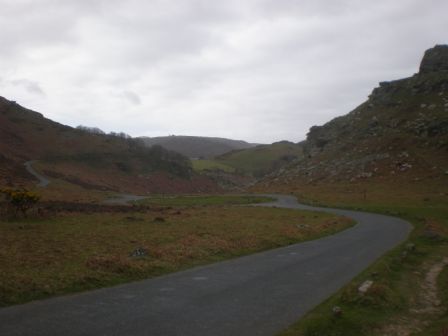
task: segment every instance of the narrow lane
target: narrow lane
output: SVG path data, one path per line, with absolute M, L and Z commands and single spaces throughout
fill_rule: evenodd
M 46 187 L 51 182 L 46 177 L 34 170 L 34 169 L 32 166 L 33 163 L 37 161 L 34 160 L 32 161 L 28 161 L 24 163 L 24 167 L 25 166 L 27 171 L 39 180 L 39 181 L 37 184 L 38 187 Z

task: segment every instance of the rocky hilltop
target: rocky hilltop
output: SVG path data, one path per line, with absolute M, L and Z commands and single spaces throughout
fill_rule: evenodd
M 363 180 L 383 180 L 418 181 L 428 179 L 446 179 L 448 174 L 448 45 L 438 45 L 425 52 L 418 73 L 409 78 L 379 83 L 365 102 L 346 115 L 332 120 L 322 126 L 315 126 L 311 128 L 304 143 L 304 158 L 296 161 L 289 166 L 270 175 L 260 182 L 260 186 L 286 185 L 305 184 L 352 182 Z
M 425 73 L 437 71 L 448 71 L 448 45 L 436 45 L 434 48 L 428 49 L 425 53 L 421 63 L 419 73 Z

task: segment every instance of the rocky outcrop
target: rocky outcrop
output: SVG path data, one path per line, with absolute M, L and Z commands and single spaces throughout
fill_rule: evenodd
M 420 65 L 420 72 L 423 73 L 437 71 L 448 71 L 448 45 L 436 45 L 434 48 L 428 49 L 425 53 Z

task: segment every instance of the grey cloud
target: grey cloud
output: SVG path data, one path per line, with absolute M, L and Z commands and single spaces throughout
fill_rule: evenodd
M 135 93 L 131 91 L 124 91 L 123 93 L 123 97 L 133 104 L 135 105 L 139 105 L 141 104 L 141 100 L 139 96 Z
M 47 98 L 38 105 L 42 112 L 69 124 L 92 124 L 106 130 L 121 130 L 132 135 L 193 134 L 232 136 L 256 142 L 267 142 L 285 139 L 299 141 L 305 136 L 309 127 L 348 112 L 363 101 L 378 82 L 411 75 L 416 71 L 423 51 L 437 43 L 446 43 L 448 2 L 441 0 L 418 1 L 414 0 L 379 0 L 372 2 L 345 0 L 331 2 L 322 0 L 237 0 L 219 1 L 197 0 L 137 0 L 123 1 L 90 0 L 68 1 L 40 0 L 3 1 L 0 16 L 0 42 L 5 47 L 0 56 L 0 72 L 3 78 L 2 91 L 22 103 L 36 104 L 39 88 L 44 86 Z M 18 78 L 27 78 L 38 86 L 33 88 L 28 84 L 5 85 Z
M 25 79 L 17 79 L 9 81 L 12 85 L 19 86 L 23 87 L 26 91 L 32 94 L 40 95 L 41 96 L 45 96 L 45 93 L 41 87 L 38 82 L 32 81 Z

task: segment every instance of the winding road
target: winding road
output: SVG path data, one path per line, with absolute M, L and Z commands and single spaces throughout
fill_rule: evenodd
M 147 196 L 141 196 L 129 194 L 117 194 L 116 197 L 110 198 L 102 202 L 102 203 L 106 204 L 115 205 L 125 205 L 129 203 L 130 202 L 141 200 L 149 197 Z
M 312 207 L 298 204 L 294 197 L 274 195 L 278 201 L 262 205 L 298 209 L 323 211 L 353 218 L 358 224 L 337 234 L 316 240 L 293 245 L 143 281 L 0 309 L 0 335 L 140 335 L 163 336 L 178 335 L 187 336 L 216 335 L 274 335 L 295 321 L 339 289 L 384 253 L 406 239 L 412 226 L 402 219 L 375 214 L 344 210 Z
M 35 160 L 31 160 L 33 161 L 28 161 L 24 163 L 24 165 L 27 171 L 39 180 L 39 181 L 36 185 L 39 187 L 47 187 L 50 182 L 50 180 L 41 174 L 36 171 L 32 166 L 33 163 L 37 161 Z

